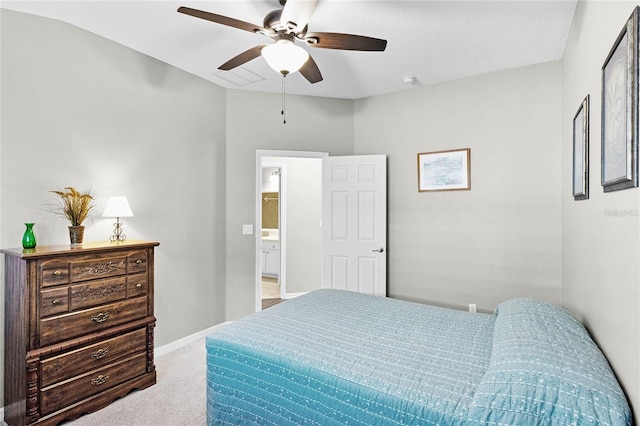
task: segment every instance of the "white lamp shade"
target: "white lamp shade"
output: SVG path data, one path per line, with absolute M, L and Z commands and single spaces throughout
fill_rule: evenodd
M 263 48 L 261 52 L 263 56 L 271 68 L 283 74 L 287 74 L 296 72 L 306 62 L 309 57 L 308 51 L 288 40 L 278 40 L 278 41 Z
M 111 196 L 108 201 L 102 216 L 105 217 L 132 217 L 134 216 L 127 200 L 125 196 Z

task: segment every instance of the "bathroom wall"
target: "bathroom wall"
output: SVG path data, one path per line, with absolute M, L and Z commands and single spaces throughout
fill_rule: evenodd
M 279 229 L 279 192 L 262 192 L 262 229 Z

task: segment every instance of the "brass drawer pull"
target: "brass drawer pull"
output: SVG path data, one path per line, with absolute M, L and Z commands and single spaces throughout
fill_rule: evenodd
M 104 384 L 107 380 L 109 377 L 108 373 L 107 375 L 100 375 L 97 377 L 91 380 L 91 384 L 94 386 L 98 386 Z
M 137 264 L 141 264 L 143 261 L 141 259 L 137 259 L 135 263 Z
M 108 349 L 100 348 L 98 351 L 91 353 L 91 358 L 96 359 L 96 360 L 99 359 L 104 358 L 108 353 Z
M 57 270 L 53 272 L 53 275 L 55 276 L 59 276 L 63 273 L 59 270 Z
M 143 287 L 144 286 L 140 283 L 137 283 L 135 287 L 139 289 Z
M 52 301 L 52 304 L 54 305 L 58 305 L 62 302 L 61 301 L 60 299 L 56 299 Z
M 109 312 L 102 312 L 91 318 L 91 320 L 97 323 L 101 323 L 106 321 L 109 317 Z

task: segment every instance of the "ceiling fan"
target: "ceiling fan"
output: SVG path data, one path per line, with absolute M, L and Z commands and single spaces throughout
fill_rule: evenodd
M 285 76 L 290 73 L 298 71 L 312 84 L 322 81 L 323 77 L 316 63 L 306 50 L 295 44 L 296 39 L 314 48 L 362 51 L 385 51 L 387 40 L 358 35 L 326 32 L 308 32 L 308 22 L 317 5 L 318 0 L 278 0 L 282 8 L 270 12 L 264 17 L 263 26 L 256 25 L 243 21 L 213 13 L 182 6 L 177 11 L 181 13 L 254 33 L 265 35 L 273 39 L 275 43 L 264 45 L 258 45 L 239 54 L 220 66 L 219 70 L 230 70 L 262 55 L 271 67 Z

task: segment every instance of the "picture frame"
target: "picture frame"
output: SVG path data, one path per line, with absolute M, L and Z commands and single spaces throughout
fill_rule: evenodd
M 636 7 L 618 36 L 602 67 L 601 146 L 601 182 L 604 192 L 608 192 L 630 188 L 638 186 L 638 20 L 640 7 Z
M 585 200 L 589 198 L 589 106 L 590 98 L 588 94 L 582 102 L 575 115 L 573 121 L 573 194 L 574 200 Z
M 418 192 L 471 190 L 470 159 L 470 148 L 460 149 L 418 153 L 417 155 L 418 169 Z

